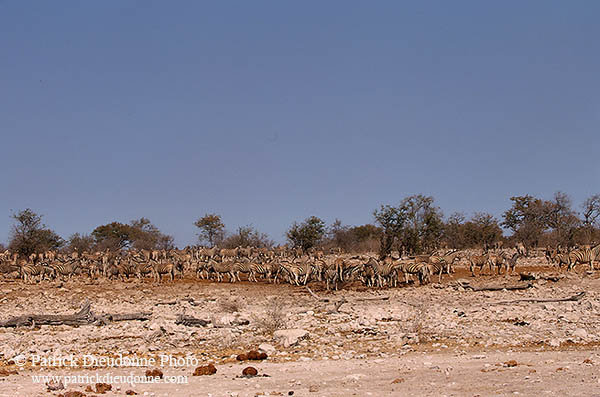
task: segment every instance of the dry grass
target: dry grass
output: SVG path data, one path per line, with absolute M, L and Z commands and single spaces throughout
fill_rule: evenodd
M 223 312 L 230 313 L 240 312 L 243 310 L 244 306 L 243 302 L 237 299 L 224 299 L 219 302 L 219 307 Z
M 252 316 L 254 317 L 253 321 L 257 328 L 261 330 L 266 334 L 272 334 L 277 330 L 285 328 L 287 324 L 286 311 L 286 306 L 283 298 L 277 298 L 272 298 L 267 301 L 265 309 L 265 314 L 261 316 Z

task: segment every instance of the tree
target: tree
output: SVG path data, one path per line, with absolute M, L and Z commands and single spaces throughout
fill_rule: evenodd
M 587 244 L 597 241 L 600 237 L 600 227 L 599 223 L 600 217 L 600 193 L 587 198 L 582 205 L 583 213 L 582 226 L 583 226 L 581 231 L 583 235 L 582 240 Z
M 131 235 L 132 241 L 132 247 L 136 249 L 143 249 L 147 250 L 162 249 L 168 250 L 174 248 L 174 240 L 172 236 L 163 234 L 156 226 L 151 223 L 149 219 L 143 217 L 139 219 L 131 221 L 130 224 L 132 231 Z
M 582 206 L 583 210 L 583 222 L 584 226 L 597 226 L 597 222 L 600 217 L 600 194 L 596 194 L 586 199 Z
M 375 221 L 384 229 L 381 239 L 380 256 L 384 257 L 389 255 L 395 240 L 399 244 L 399 248 L 413 254 L 434 250 L 437 246 L 443 231 L 442 211 L 434 205 L 434 198 L 430 196 L 418 195 L 411 195 L 402 200 L 399 206 L 395 207 L 384 205 L 374 212 Z
M 171 236 L 161 233 L 159 229 L 151 223 L 149 219 L 143 217 L 126 224 L 115 222 L 97 227 L 91 234 L 99 250 L 103 250 L 107 249 L 114 250 L 118 250 L 130 248 L 151 250 L 156 249 L 170 249 L 174 247 L 173 240 Z
M 94 229 L 91 234 L 94 239 L 96 244 L 100 250 L 110 249 L 115 251 L 130 247 L 133 241 L 133 236 L 134 232 L 133 228 L 129 225 L 118 222 L 113 222 L 108 224 L 99 226 Z
M 378 248 L 380 237 L 381 237 L 382 229 L 374 225 L 370 224 L 354 226 L 343 225 L 339 219 L 336 219 L 330 226 L 327 231 L 327 240 L 323 245 L 329 248 L 339 248 L 345 252 L 359 252 L 370 251 Z
M 89 252 L 93 251 L 95 244 L 95 239 L 91 236 L 86 234 L 82 235 L 78 233 L 74 233 L 74 234 L 70 236 L 66 247 L 67 251 L 72 252 L 72 251 L 83 252 L 85 251 Z
M 38 253 L 50 250 L 54 250 L 60 248 L 64 242 L 61 237 L 42 223 L 42 217 L 28 208 L 10 216 L 16 221 L 11 230 L 10 236 L 9 249 L 23 256 L 28 256 L 33 253 Z
M 286 236 L 289 242 L 296 248 L 301 248 L 305 251 L 317 245 L 321 241 L 325 234 L 326 230 L 325 223 L 319 218 L 315 216 L 311 216 L 299 225 L 297 222 L 293 223 L 286 233 Z
M 476 212 L 468 223 L 467 223 L 466 240 L 470 247 L 480 246 L 481 247 L 493 247 L 496 242 L 502 239 L 502 230 L 497 219 L 491 214 L 483 212 Z
M 199 234 L 199 240 L 202 242 L 207 242 L 211 248 L 223 239 L 225 226 L 222 221 L 220 216 L 216 214 L 205 214 L 205 216 L 197 220 L 194 225 L 200 229 Z
M 507 227 L 513 231 L 513 238 L 531 247 L 540 245 L 541 239 L 551 240 L 553 244 L 559 244 L 567 247 L 574 245 L 575 233 L 580 223 L 579 219 L 571 207 L 571 200 L 567 194 L 560 192 L 556 192 L 552 200 L 543 200 L 529 195 L 512 197 L 513 205 L 504 215 L 503 226 Z
M 545 217 L 546 211 L 544 201 L 530 195 L 510 197 L 510 199 L 513 203 L 512 207 L 503 214 L 504 221 L 501 224 L 513 231 L 513 238 L 524 243 L 525 245 L 530 247 L 537 246 L 542 235 L 547 227 Z
M 225 248 L 246 247 L 265 248 L 271 248 L 275 243 L 264 233 L 262 233 L 257 230 L 251 225 L 247 225 L 238 228 L 237 232 L 225 238 L 221 244 Z

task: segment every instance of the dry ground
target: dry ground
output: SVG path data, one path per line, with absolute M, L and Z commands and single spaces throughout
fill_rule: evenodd
M 293 390 L 295 396 L 470 395 L 600 395 L 600 355 L 597 347 L 600 342 L 600 300 L 598 275 L 581 268 L 567 276 L 543 264 L 541 259 L 528 259 L 519 271 L 561 275 L 560 281 L 535 281 L 533 287 L 522 291 L 470 291 L 457 286 L 456 279 L 466 280 L 473 285 L 518 284 L 518 276 L 479 275 L 473 279 L 463 266 L 451 278 L 445 277 L 441 285 L 406 286 L 390 289 L 369 289 L 352 284 L 337 292 L 326 292 L 320 284 L 312 284 L 311 289 L 329 302 L 318 301 L 302 287 L 256 283 L 220 284 L 189 279 L 158 285 L 148 282 L 91 282 L 85 279 L 29 285 L 9 280 L 0 282 L 0 319 L 30 313 L 73 313 L 89 298 L 94 313 L 152 311 L 152 320 L 144 322 L 133 321 L 76 327 L 54 326 L 0 330 L 0 396 L 57 395 L 65 391 L 48 392 L 45 385 L 33 383 L 31 376 L 42 374 L 63 375 L 84 374 L 143 375 L 146 368 L 61 368 L 32 365 L 32 357 L 51 358 L 91 354 L 100 357 L 124 356 L 156 359 L 165 354 L 195 357 L 201 366 L 212 361 L 218 369 L 217 375 L 193 377 L 194 367 L 159 365 L 167 376 L 186 375 L 188 384 L 113 384 L 113 390 L 105 395 L 124 395 L 127 389 L 143 395 L 196 396 L 225 396 L 286 395 Z M 500 304 L 499 302 L 523 298 L 562 298 L 583 291 L 586 297 L 576 302 Z M 307 331 L 307 338 L 285 347 L 272 334 L 279 329 L 301 329 Z M 269 354 L 267 361 L 238 363 L 235 355 L 261 345 Z M 193 328 L 175 324 L 175 317 L 184 313 L 212 322 L 206 327 Z M 240 378 L 242 369 L 250 365 L 269 377 Z M 68 386 L 67 390 L 84 391 L 84 384 Z M 336 313 L 335 305 L 341 298 L 347 300 Z M 14 361 L 29 360 L 20 368 Z

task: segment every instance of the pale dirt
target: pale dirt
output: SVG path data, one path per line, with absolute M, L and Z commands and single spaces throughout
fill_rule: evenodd
M 123 368 L 73 369 L 32 367 L 31 361 L 21 369 L 12 360 L 19 355 L 29 358 L 36 354 L 43 357 L 92 354 L 102 357 L 113 357 L 119 354 L 149 358 L 164 354 L 190 355 L 198 359 L 201 366 L 212 361 L 218 369 L 217 375 L 192 377 L 194 367 L 161 366 L 166 376 L 186 375 L 188 384 L 112 384 L 114 390 L 104 395 L 123 395 L 130 389 L 142 395 L 169 396 L 233 396 L 286 395 L 293 390 L 295 396 L 438 396 L 539 395 L 600 396 L 600 300 L 598 275 L 581 268 L 557 282 L 536 282 L 534 287 L 524 291 L 475 292 L 456 288 L 455 279 L 468 280 L 472 285 L 518 284 L 518 277 L 490 275 L 471 277 L 463 266 L 452 278 L 445 277 L 441 285 L 415 286 L 373 290 L 355 284 L 336 292 L 327 292 L 319 283 L 310 285 L 314 292 L 331 302 L 318 302 L 302 287 L 256 283 L 220 284 L 186 279 L 157 286 L 149 282 L 90 282 L 86 279 L 26 285 L 19 281 L 0 281 L 0 319 L 28 313 L 71 313 L 77 310 L 85 299 L 90 299 L 93 311 L 119 313 L 147 310 L 153 312 L 151 321 L 114 323 L 100 327 L 94 325 L 77 327 L 58 326 L 29 329 L 0 329 L 0 396 L 51 396 L 66 391 L 48 392 L 45 385 L 32 383 L 32 375 L 144 374 L 146 368 Z M 286 349 L 271 338 L 274 328 L 300 328 L 309 332 L 309 337 Z M 272 344 L 276 349 L 266 361 L 238 363 L 235 359 L 236 354 L 257 348 L 262 343 Z M 524 298 L 560 298 L 570 296 L 585 290 L 587 295 L 579 302 L 495 304 L 500 301 Z M 213 321 L 209 327 L 193 328 L 173 324 L 176 316 L 184 311 L 189 315 Z M 564 275 L 545 265 L 541 259 L 528 259 L 519 270 Z M 251 365 L 266 377 L 240 378 L 241 370 Z M 343 297 L 348 300 L 337 313 L 331 313 L 335 302 Z M 66 390 L 84 391 L 86 385 L 69 385 Z M 238 320 L 249 320 L 249 325 L 238 325 Z M 514 367 L 503 364 L 512 360 L 518 364 Z M 2 375 L 2 371 L 14 371 L 18 374 Z M 278 316 L 279 325 L 268 320 Z M 194 298 L 195 305 L 182 298 Z M 156 305 L 174 300 L 176 304 Z

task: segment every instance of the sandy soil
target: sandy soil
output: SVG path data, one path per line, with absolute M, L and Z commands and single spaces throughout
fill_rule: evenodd
M 327 292 L 318 282 L 310 288 L 323 299 L 319 302 L 302 287 L 256 283 L 221 284 L 189 279 L 154 286 L 149 280 L 125 282 L 92 281 L 85 279 L 27 285 L 10 279 L 1 282 L 0 319 L 31 313 L 73 313 L 89 298 L 95 313 L 153 312 L 150 321 L 132 321 L 75 327 L 51 326 L 0 330 L 0 396 L 48 396 L 73 391 L 85 392 L 86 384 L 67 385 L 66 389 L 48 392 L 44 379 L 35 384 L 32 375 L 144 375 L 146 367 L 84 367 L 82 357 L 113 358 L 120 356 L 160 360 L 166 354 L 198 360 L 178 366 L 157 364 L 168 378 L 180 375 L 179 384 L 129 384 L 112 381 L 110 395 L 124 395 L 128 389 L 143 395 L 194 396 L 229 396 L 286 395 L 293 390 L 295 396 L 432 395 L 599 395 L 600 296 L 597 275 L 582 268 L 571 274 L 558 273 L 539 259 L 529 259 L 518 271 L 560 276 L 557 282 L 538 280 L 528 290 L 473 291 L 461 287 L 457 279 L 478 286 L 520 284 L 518 276 L 479 275 L 473 279 L 464 266 L 440 284 L 402 286 L 394 289 L 368 289 L 357 284 L 345 286 L 344 290 Z M 572 302 L 502 304 L 506 301 L 527 298 L 565 298 L 585 290 L 585 298 Z M 269 355 L 268 360 L 239 363 L 235 356 L 259 347 Z M 177 315 L 184 313 L 210 322 L 205 328 L 174 324 Z M 34 361 L 72 356 L 78 361 L 76 366 L 66 368 Z M 196 366 L 214 362 L 218 373 L 208 376 L 191 376 Z M 242 368 L 253 365 L 263 377 L 241 378 Z M 336 312 L 336 302 L 346 299 Z

